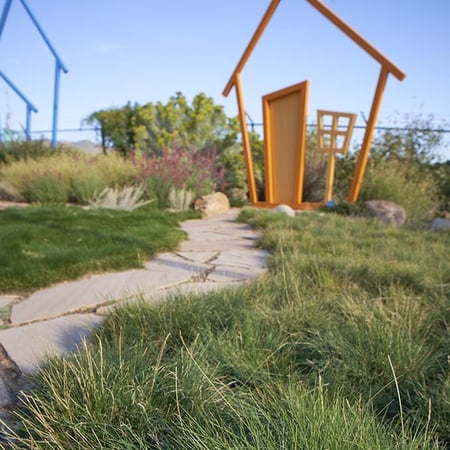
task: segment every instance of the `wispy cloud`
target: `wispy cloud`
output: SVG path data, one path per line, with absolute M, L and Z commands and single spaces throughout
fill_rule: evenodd
M 93 46 L 93 52 L 99 54 L 110 54 L 119 53 L 125 50 L 125 46 L 121 44 L 104 42 L 96 42 Z

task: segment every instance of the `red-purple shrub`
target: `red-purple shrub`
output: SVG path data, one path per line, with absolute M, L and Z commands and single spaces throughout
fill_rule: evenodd
M 157 197 L 159 206 L 166 207 L 168 195 L 170 188 L 185 189 L 192 190 L 196 196 L 204 195 L 215 191 L 224 189 L 224 173 L 223 169 L 217 169 L 217 163 L 216 152 L 213 150 L 208 152 L 191 150 L 184 148 L 166 148 L 161 155 L 142 156 L 132 156 L 132 161 L 138 170 L 137 181 L 146 183 L 150 192 Z

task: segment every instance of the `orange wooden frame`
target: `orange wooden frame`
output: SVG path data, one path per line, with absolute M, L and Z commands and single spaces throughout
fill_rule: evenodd
M 347 113 L 321 110 L 317 110 L 317 128 L 318 146 L 317 151 L 325 153 L 336 153 L 347 154 L 349 148 L 351 137 L 356 119 L 356 115 L 352 113 Z M 346 129 L 340 128 L 339 121 L 342 117 L 347 120 L 347 125 Z M 327 116 L 331 117 L 331 124 L 328 128 L 323 121 Z M 338 136 L 339 137 L 343 138 L 342 146 L 339 146 Z M 328 142 L 323 138 L 329 137 Z
M 318 146 L 317 151 L 321 153 L 328 153 L 326 181 L 324 199 L 324 203 L 331 201 L 333 197 L 333 188 L 337 153 L 346 154 L 348 150 L 352 133 L 356 119 L 356 115 L 351 113 L 335 112 L 331 111 L 317 110 L 317 124 Z M 345 130 L 339 127 L 339 120 L 343 118 L 347 121 Z M 331 124 L 327 127 L 324 122 L 325 117 L 331 117 Z M 339 144 L 338 137 L 344 138 L 341 146 Z M 326 136 L 328 139 L 324 139 Z
M 389 74 L 393 75 L 401 82 L 407 75 L 393 63 L 319 0 L 305 0 L 310 4 L 365 51 L 381 65 L 380 72 L 359 156 L 356 164 L 348 197 L 349 201 L 357 201 L 367 164 L 370 149 L 383 95 Z M 257 203 L 256 191 L 253 170 L 250 143 L 246 122 L 243 92 L 240 75 L 264 31 L 282 0 L 272 0 L 231 76 L 223 92 L 223 96 L 228 96 L 232 88 L 236 87 L 242 136 L 247 169 L 250 199 L 253 204 Z

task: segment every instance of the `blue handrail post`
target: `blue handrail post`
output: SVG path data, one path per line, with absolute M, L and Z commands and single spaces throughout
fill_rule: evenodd
M 52 147 L 56 147 L 57 139 L 57 127 L 59 103 L 60 70 L 67 74 L 68 70 L 67 69 L 37 20 L 27 4 L 25 0 L 19 0 L 28 15 L 50 51 L 53 55 L 55 59 L 55 72 L 54 91 L 53 114 L 52 138 L 51 143 Z M 26 103 L 27 107 L 27 112 L 26 135 L 28 141 L 30 138 L 31 116 L 31 111 L 37 112 L 37 110 L 12 83 L 6 77 L 0 69 L 0 77 L 4 79 Z M 5 0 L 5 3 L 2 14 L 0 18 L 0 39 L 4 28 L 12 2 L 14 0 Z
M 0 21 L 0 39 L 5 25 L 6 23 L 6 19 L 7 19 L 11 4 L 12 4 L 12 0 L 6 0 Z
M 45 33 L 32 12 L 25 1 L 26 0 L 20 0 L 24 8 L 28 14 L 42 38 L 45 42 L 48 48 L 53 55 L 55 59 L 55 71 L 54 90 L 53 113 L 52 138 L 51 143 L 52 147 L 56 148 L 57 140 L 57 124 L 58 120 L 59 98 L 60 70 L 67 74 L 68 70 L 64 65 L 61 59 L 56 51 Z
M 30 128 L 31 130 L 31 112 L 37 113 L 38 111 L 37 109 L 20 90 L 3 72 L 4 71 L 0 70 L 0 78 L 4 80 L 9 86 L 22 100 L 26 105 L 27 110 L 26 121 L 26 135 L 28 141 L 31 137 Z
M 60 73 L 61 67 L 59 62 L 57 59 L 55 62 L 55 68 L 54 91 L 53 114 L 52 135 L 51 145 L 54 149 L 57 144 L 57 125 L 58 119 L 59 99 L 59 95 Z
M 26 121 L 26 131 L 25 129 L 26 140 L 29 141 L 31 140 L 31 115 L 32 109 L 29 104 L 27 104 Z

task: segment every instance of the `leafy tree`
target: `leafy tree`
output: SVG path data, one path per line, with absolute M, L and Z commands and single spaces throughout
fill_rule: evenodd
M 196 151 L 209 150 L 213 148 L 219 153 L 237 142 L 239 131 L 237 118 L 227 118 L 222 105 L 215 105 L 212 98 L 203 93 L 198 94 L 189 106 L 187 99 L 182 93 L 178 92 L 165 104 L 159 102 L 155 104 L 151 102 L 141 106 L 137 104 L 133 105 L 129 103 L 123 107 L 97 111 L 86 118 L 84 122 L 99 127 L 104 152 L 108 148 L 113 148 L 125 154 L 131 150 L 139 150 L 148 154 L 161 154 L 165 148 L 187 148 Z
M 141 108 L 140 113 L 147 132 L 145 147 L 149 153 L 159 153 L 166 147 L 180 147 L 193 149 L 194 151 L 216 149 L 218 153 L 236 143 L 238 135 L 238 123 L 237 118 L 227 118 L 222 105 L 215 105 L 213 99 L 201 93 L 195 97 L 190 106 L 183 94 L 179 92 L 170 98 L 167 104 L 157 103 L 148 103 Z
M 143 127 L 138 114 L 139 108 L 138 104 L 132 105 L 129 101 L 124 107 L 118 108 L 112 108 L 104 110 L 100 110 L 93 113 L 84 120 L 84 123 L 94 126 L 98 129 L 100 134 L 103 152 L 106 153 L 107 148 L 113 148 L 125 156 L 129 151 L 138 149 L 141 140 L 143 136 Z
M 160 102 L 154 104 L 150 102 L 139 108 L 139 114 L 144 125 L 146 133 L 145 138 L 145 151 L 150 154 L 160 154 L 165 148 L 172 147 L 184 147 L 187 140 L 186 131 L 187 112 L 189 108 L 186 99 L 180 92 L 171 97 L 166 105 Z

